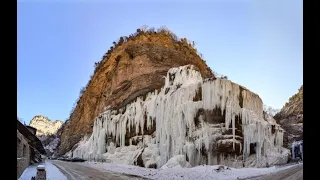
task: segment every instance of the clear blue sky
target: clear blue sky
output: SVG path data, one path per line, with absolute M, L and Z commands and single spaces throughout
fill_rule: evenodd
M 221 74 L 227 75 L 230 80 L 246 87 L 260 96 L 266 104 L 276 108 L 281 108 L 291 95 L 296 93 L 303 83 L 302 0 L 233 0 L 199 1 L 189 2 L 177 1 L 173 3 L 166 3 L 142 1 L 131 3 L 127 0 L 122 0 L 118 3 L 85 1 L 46 1 L 18 0 L 17 32 L 18 68 L 18 75 L 17 106 L 18 116 L 28 124 L 32 117 L 39 114 L 47 116 L 52 120 L 64 120 L 68 117 L 73 105 L 78 97 L 81 87 L 85 86 L 94 70 L 94 62 L 100 61 L 103 55 L 120 36 L 127 36 L 143 25 L 153 26 L 157 28 L 164 25 L 181 37 L 185 37 L 196 42 L 196 47 L 203 55 L 211 69 Z

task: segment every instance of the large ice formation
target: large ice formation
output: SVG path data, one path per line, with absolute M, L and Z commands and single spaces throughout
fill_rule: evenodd
M 288 151 L 282 147 L 283 139 L 283 131 L 273 118 L 264 113 L 262 100 L 255 94 L 245 88 L 234 83 L 229 80 L 216 78 L 203 80 L 200 73 L 191 65 L 169 69 L 166 78 L 164 87 L 159 91 L 150 92 L 146 96 L 138 98 L 121 109 L 115 110 L 108 109 L 97 117 L 94 123 L 92 134 L 79 142 L 73 151 L 69 152 L 70 156 L 83 158 L 88 160 L 140 165 L 147 167 L 161 167 L 174 157 L 186 157 L 186 161 L 192 166 L 204 164 L 212 165 L 219 164 L 235 167 L 254 166 L 259 167 L 286 162 Z

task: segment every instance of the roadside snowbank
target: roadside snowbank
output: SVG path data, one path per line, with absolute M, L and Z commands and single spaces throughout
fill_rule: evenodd
M 209 166 L 207 165 L 198 166 L 191 168 L 182 168 L 178 166 L 174 167 L 175 168 L 155 169 L 138 167 L 138 166 L 118 164 L 97 162 L 86 162 L 80 164 L 102 170 L 128 174 L 135 175 L 151 179 L 171 180 L 172 179 L 204 179 L 231 180 L 239 178 L 243 178 L 262 175 L 272 173 L 289 168 L 298 164 L 278 168 L 275 166 L 268 168 L 243 168 L 239 169 L 233 168 L 228 168 L 225 165 L 223 169 L 218 165 Z
M 186 161 L 186 157 L 183 155 L 177 155 L 179 156 L 175 156 L 168 160 L 167 163 L 162 166 L 161 169 L 174 168 L 189 168 L 191 167 L 190 163 Z
M 48 162 L 44 162 L 46 163 L 41 163 L 33 165 L 30 166 L 25 169 L 23 173 L 20 177 L 19 180 L 29 180 L 34 176 L 36 176 L 37 172 L 37 166 L 40 165 L 44 165 L 47 175 L 47 180 L 67 180 L 66 176 L 56 167 L 52 164 Z

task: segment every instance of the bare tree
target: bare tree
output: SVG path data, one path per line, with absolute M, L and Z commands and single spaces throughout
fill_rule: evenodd
M 154 27 L 151 27 L 151 29 L 150 27 L 148 31 L 152 33 L 156 32 Z
M 275 109 L 270 106 L 269 106 L 265 104 L 263 106 L 263 110 L 268 114 L 272 116 L 273 116 L 279 112 L 281 111 L 279 109 Z
M 228 77 L 224 75 L 223 76 L 222 74 L 221 79 L 228 79 Z
M 147 31 L 148 27 L 147 25 L 143 25 L 140 29 L 145 32 Z

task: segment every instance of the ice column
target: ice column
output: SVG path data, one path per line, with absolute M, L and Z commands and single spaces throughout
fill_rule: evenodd
M 303 161 L 303 149 L 302 144 L 301 142 L 300 147 L 301 158 Z
M 292 143 L 292 159 L 295 159 L 295 154 L 294 150 L 295 146 L 295 143 Z

